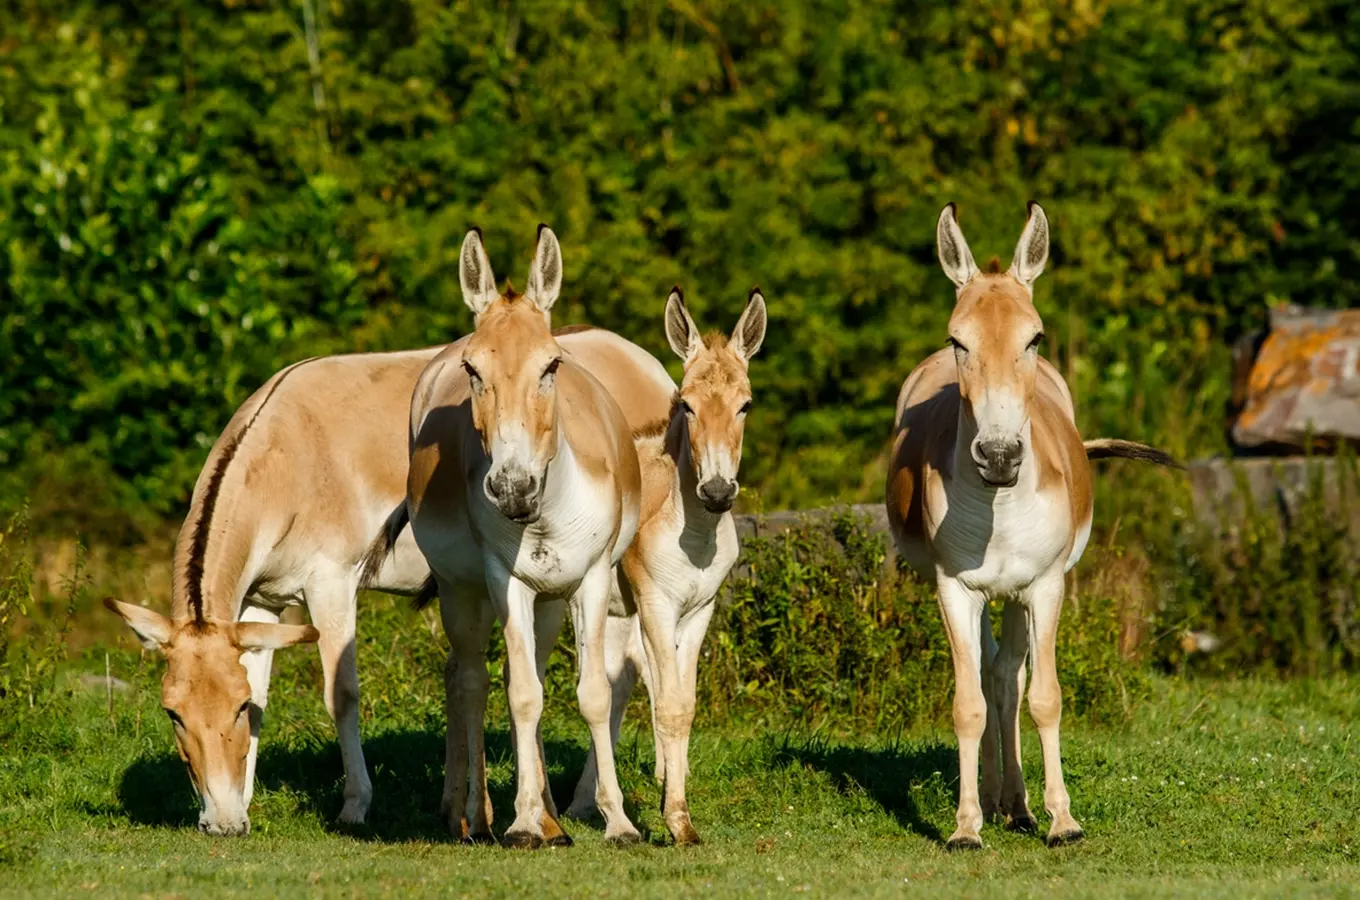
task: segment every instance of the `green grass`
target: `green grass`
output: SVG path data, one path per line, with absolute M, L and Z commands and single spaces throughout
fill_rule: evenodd
M 417 892 L 442 895 L 660 896 L 714 890 L 724 895 L 862 895 L 1075 896 L 1326 896 L 1354 894 L 1360 884 L 1360 744 L 1354 723 L 1360 679 L 1339 676 L 1316 682 L 1155 680 L 1152 696 L 1118 727 L 1074 723 L 1065 729 L 1066 774 L 1075 812 L 1089 835 L 1080 846 L 1048 851 L 1039 837 L 1012 835 L 988 825 L 980 854 L 946 854 L 940 841 L 952 830 L 957 771 L 952 732 L 922 727 L 897 736 L 814 733 L 770 725 L 718 728 L 701 724 L 692 751 L 691 807 L 706 844 L 690 850 L 665 846 L 649 736 L 625 725 L 619 768 L 631 811 L 651 843 L 628 851 L 606 848 L 595 824 L 566 822 L 576 847 L 530 854 L 450 844 L 437 818 L 443 743 L 431 672 L 412 688 L 411 704 L 381 702 L 365 722 L 365 740 L 377 793 L 369 827 L 345 834 L 332 823 L 340 804 L 339 755 L 317 694 L 310 654 L 293 657 L 276 679 L 265 731 L 251 836 L 215 840 L 196 834 L 189 787 L 156 701 L 157 667 L 124 653 L 113 658 L 134 689 L 115 696 L 112 718 L 102 691 L 81 687 L 72 672 L 34 713 L 11 719 L 0 758 L 0 896 L 283 895 L 346 896 Z M 564 802 L 584 757 L 585 733 L 574 710 L 556 701 L 548 708 L 548 750 L 555 795 Z M 493 792 L 501 828 L 512 818 L 512 772 L 502 710 L 492 715 Z M 1042 820 L 1038 744 L 1026 721 L 1026 767 L 1033 803 Z M 103 670 L 102 655 L 85 670 Z

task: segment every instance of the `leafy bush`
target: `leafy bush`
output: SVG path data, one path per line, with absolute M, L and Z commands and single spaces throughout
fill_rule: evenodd
M 907 370 L 942 341 L 952 293 L 933 260 L 934 216 L 952 198 L 979 257 L 1011 252 L 1027 198 L 1044 200 L 1055 229 L 1052 265 L 1037 291 L 1056 361 L 1072 383 L 1086 432 L 1156 439 L 1185 454 L 1217 450 L 1228 375 L 1225 341 L 1260 323 L 1274 300 L 1353 305 L 1357 298 L 1357 147 L 1350 126 L 1360 112 L 1360 10 L 1337 0 L 1223 3 L 1033 0 L 1004 9 L 991 2 L 857 3 L 445 3 L 440 0 L 145 4 L 20 0 L 6 16 L 0 63 L 0 468 L 39 468 L 81 446 L 132 489 L 110 493 L 164 514 L 183 504 L 208 444 L 237 405 L 274 370 L 304 355 L 444 342 L 468 328 L 454 269 L 459 238 L 471 222 L 483 224 L 500 275 L 520 278 L 537 221 L 552 222 L 566 246 L 566 294 L 557 317 L 608 325 L 668 359 L 659 322 L 666 288 L 683 282 L 701 322 L 730 327 L 748 286 L 760 281 L 771 302 L 771 335 L 753 369 L 757 399 L 748 430 L 747 478 L 772 509 L 874 497 L 879 489 L 893 396 Z

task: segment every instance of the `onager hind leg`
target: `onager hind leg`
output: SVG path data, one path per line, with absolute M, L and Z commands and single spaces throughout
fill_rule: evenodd
M 1061 760 L 1059 729 L 1061 717 L 1061 691 L 1057 676 L 1055 651 L 1057 627 L 1064 594 L 1063 570 L 1059 568 L 1045 576 L 1032 587 L 1028 606 L 1030 654 L 1033 660 L 1033 671 L 1029 694 L 1029 708 L 1039 734 L 1044 758 L 1045 782 L 1044 802 L 1052 821 L 1047 840 L 1049 847 L 1080 841 L 1085 834 L 1070 812 L 1070 799 L 1064 783 Z
M 613 746 L 617 746 L 626 709 L 645 661 L 642 656 L 637 615 L 624 617 L 611 615 L 606 620 L 605 654 L 606 671 L 611 687 L 611 741 Z M 566 815 L 577 820 L 589 819 L 598 811 L 595 801 L 597 782 L 595 755 L 593 747 L 589 752 Z
M 980 801 L 984 822 L 991 821 L 1000 813 L 1001 804 L 1000 723 L 997 687 L 994 683 L 994 664 L 999 652 L 993 632 L 989 607 L 984 603 L 979 616 L 979 634 L 982 642 L 981 661 L 981 681 L 987 709 L 987 720 L 980 747 L 981 777 L 981 796 Z
M 311 619 L 320 634 L 318 646 L 323 668 L 324 694 L 327 710 L 336 726 L 345 774 L 344 804 L 339 816 L 341 823 L 363 824 L 370 806 L 373 791 L 362 749 L 359 724 L 359 686 L 356 655 L 356 600 L 357 578 L 349 575 L 314 579 L 304 590 Z
M 983 820 L 978 791 L 979 751 L 987 720 L 987 706 L 982 686 L 981 668 L 982 654 L 981 615 L 986 601 L 952 578 L 941 574 L 938 579 L 938 594 L 945 628 L 950 642 L 956 680 L 953 713 L 956 734 L 959 742 L 959 803 L 956 818 L 957 828 L 946 844 L 947 849 L 981 849 L 980 832 Z
M 485 711 L 490 682 L 486 664 L 486 652 L 494 617 L 484 588 L 449 584 L 439 580 L 441 619 L 450 647 L 445 666 L 446 710 L 446 743 L 445 780 L 441 804 L 441 813 L 453 837 L 467 843 L 495 843 L 491 832 L 492 812 L 486 785 L 484 734 Z
M 992 674 L 1003 755 L 1000 811 L 1005 817 L 1006 827 L 1010 830 L 1031 833 L 1037 831 L 1037 822 L 1030 811 L 1021 762 L 1020 729 L 1020 699 L 1026 686 L 1026 655 L 1029 649 L 1027 613 L 1023 605 L 1009 601 L 1004 607 L 1001 646 L 992 667 Z

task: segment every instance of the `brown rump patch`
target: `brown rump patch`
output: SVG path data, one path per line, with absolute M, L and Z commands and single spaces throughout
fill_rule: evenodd
M 201 625 L 205 622 L 202 585 L 204 574 L 204 565 L 213 514 L 227 468 L 236 455 L 246 434 L 254 424 L 269 401 L 288 375 L 301 366 L 318 358 L 314 357 L 294 364 L 284 370 L 244 426 L 229 439 L 215 465 L 206 488 L 198 519 L 195 523 L 189 558 L 186 565 L 188 601 L 195 623 Z

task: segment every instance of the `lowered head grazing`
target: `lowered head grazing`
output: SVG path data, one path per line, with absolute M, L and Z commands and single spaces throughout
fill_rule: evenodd
M 248 805 L 251 786 L 247 762 L 252 733 L 252 719 L 257 730 L 261 711 L 251 703 L 252 693 L 241 658 L 245 652 L 277 649 L 299 643 L 318 641 L 319 633 L 311 625 L 301 626 L 254 622 L 222 622 L 172 619 L 144 607 L 109 599 L 104 604 L 126 622 L 147 649 L 161 652 L 168 661 L 162 683 L 162 705 L 172 723 L 177 751 L 188 767 L 191 782 L 200 801 L 199 829 L 207 834 L 229 836 L 249 833 Z
M 1038 366 L 1038 350 L 1043 337 L 1043 324 L 1032 300 L 1033 283 L 1042 272 L 1049 253 L 1049 226 L 1043 209 L 1031 201 L 1028 220 L 1017 245 L 1010 268 L 1002 274 L 995 265 L 990 272 L 979 272 L 955 216 L 952 202 L 941 213 L 937 228 L 937 248 L 942 268 L 956 286 L 956 306 L 949 322 L 948 341 L 954 352 L 961 403 L 960 443 L 966 440 L 970 459 L 984 485 L 998 488 L 1015 486 L 1030 443 L 1030 403 L 1034 395 Z
M 717 333 L 702 338 L 685 304 L 681 290 L 676 286 L 669 295 L 665 311 L 665 329 L 670 346 L 684 362 L 684 374 L 675 403 L 683 416 L 699 499 L 709 512 L 722 513 L 730 510 L 739 491 L 738 472 L 741 457 L 745 420 L 752 399 L 748 365 L 764 339 L 767 322 L 766 302 L 757 287 L 752 290 L 745 310 L 729 338 Z
M 465 349 L 462 365 L 469 383 L 473 421 L 491 465 L 482 483 L 487 498 L 508 520 L 527 525 L 538 520 L 547 468 L 558 448 L 558 420 L 555 385 L 562 352 L 549 331 L 549 312 L 560 291 L 562 276 L 561 249 L 552 230 L 541 225 L 525 294 L 519 297 L 509 287 L 504 295 L 499 292 L 478 229 L 467 233 L 460 255 L 460 281 L 465 300 L 475 314 L 476 328 Z

